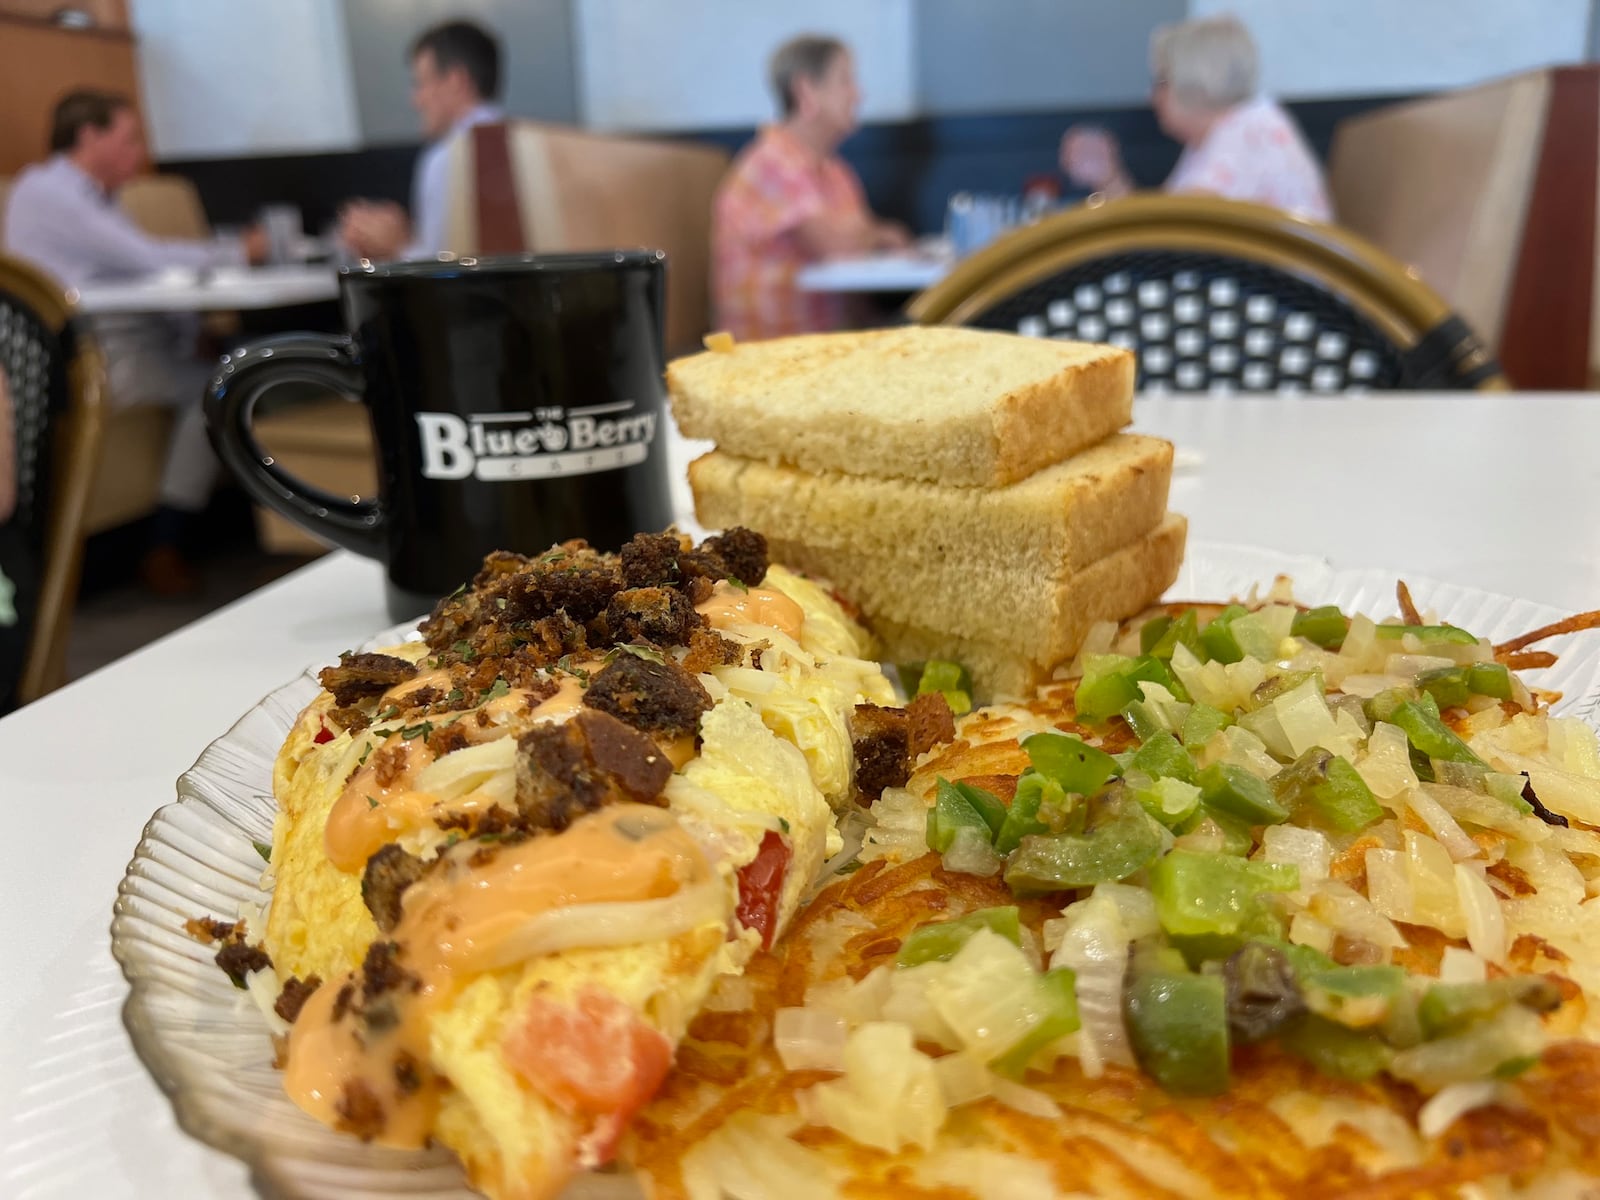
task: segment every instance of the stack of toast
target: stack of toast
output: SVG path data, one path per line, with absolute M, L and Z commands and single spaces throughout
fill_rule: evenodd
M 1167 441 L 1119 432 L 1130 422 L 1135 372 L 1134 355 L 1117 347 L 1027 338 L 962 328 L 932 327 L 814 335 L 745 344 L 728 343 L 673 363 L 666 374 L 676 419 L 684 435 L 717 443 L 689 468 L 698 521 L 710 528 L 744 525 L 766 534 L 775 559 L 831 581 L 863 611 L 891 661 L 957 660 L 969 669 L 978 700 L 1028 695 L 1078 649 L 1093 622 L 1127 618 L 1158 598 L 1175 578 L 1182 558 L 1187 522 L 1166 509 L 1174 453 Z

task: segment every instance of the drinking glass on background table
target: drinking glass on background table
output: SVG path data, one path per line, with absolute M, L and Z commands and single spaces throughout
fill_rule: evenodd
M 303 253 L 304 227 L 301 209 L 292 205 L 268 205 L 261 210 L 260 223 L 265 230 L 268 240 L 268 262 L 275 264 L 285 264 L 300 261 Z
M 204 400 L 213 445 L 250 495 L 320 538 L 386 563 L 388 611 L 396 622 L 416 617 L 476 573 L 485 554 L 498 549 L 534 554 L 557 542 L 582 537 L 601 550 L 615 550 L 636 532 L 662 530 L 673 520 L 664 434 L 663 347 L 664 254 L 639 250 L 380 264 L 341 270 L 341 300 L 350 337 L 297 332 L 253 342 L 223 359 Z M 336 497 L 291 476 L 257 442 L 251 428 L 255 404 L 269 388 L 283 382 L 317 383 L 367 407 L 380 462 L 378 497 Z
M 1022 205 L 1019 197 L 961 192 L 953 195 L 948 203 L 946 229 L 956 255 L 963 258 L 981 249 L 1020 223 L 1022 219 Z

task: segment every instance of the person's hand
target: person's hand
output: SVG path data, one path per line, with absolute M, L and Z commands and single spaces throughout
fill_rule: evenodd
M 265 227 L 260 224 L 250 225 L 242 234 L 240 240 L 246 259 L 250 265 L 259 265 L 267 261 L 270 253 L 270 240 Z
M 1097 127 L 1079 125 L 1068 129 L 1061 139 L 1059 159 L 1063 173 L 1075 184 L 1097 191 L 1110 190 L 1125 177 L 1117 142 L 1111 134 Z
M 874 249 L 896 251 L 909 249 L 913 243 L 912 235 L 906 227 L 898 222 L 890 221 L 881 221 L 876 224 L 874 232 Z
M 403 209 L 393 202 L 355 201 L 342 209 L 339 225 L 339 239 L 360 257 L 371 259 L 390 259 L 398 257 L 411 237 L 410 224 Z

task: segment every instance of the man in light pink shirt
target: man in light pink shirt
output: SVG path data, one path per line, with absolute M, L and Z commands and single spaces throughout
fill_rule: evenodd
M 1332 208 L 1321 169 L 1292 117 L 1275 101 L 1256 94 L 1258 75 L 1256 47 L 1248 31 L 1235 18 L 1219 17 L 1160 27 L 1152 37 L 1152 103 L 1163 131 L 1184 144 L 1185 150 L 1163 189 L 1172 193 L 1203 193 L 1263 204 L 1322 220 L 1332 220 Z M 1062 168 L 1074 182 L 1115 197 L 1134 188 L 1113 138 L 1103 130 L 1078 126 L 1068 130 L 1061 143 Z
M 743 340 L 846 327 L 853 316 L 843 296 L 800 291 L 795 276 L 807 262 L 908 245 L 909 239 L 903 227 L 876 219 L 868 208 L 859 179 L 837 153 L 838 146 L 856 128 L 860 97 L 850 50 L 833 38 L 806 36 L 789 41 L 776 52 L 770 66 L 771 84 L 784 113 L 782 123 L 765 128 L 739 155 L 715 197 L 713 215 L 713 287 L 716 325 Z

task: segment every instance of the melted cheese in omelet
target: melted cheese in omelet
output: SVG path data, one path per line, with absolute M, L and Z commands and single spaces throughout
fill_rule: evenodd
M 496 1195 L 544 1195 L 569 1169 L 573 1146 L 581 1146 L 582 1124 L 518 1079 L 501 1049 L 530 996 L 569 997 L 584 985 L 597 985 L 621 1000 L 675 1044 L 718 973 L 738 970 L 760 940 L 751 929 L 732 943 L 726 939 L 740 869 L 754 859 L 768 831 L 782 832 L 794 851 L 777 910 L 779 928 L 788 921 L 825 857 L 839 849 L 832 809 L 847 802 L 852 792 L 849 714 L 857 702 L 893 703 L 893 689 L 870 658 L 872 640 L 822 587 L 774 566 L 761 587 L 732 593 L 724 583 L 701 610 L 723 636 L 759 651 L 759 666 L 719 667 L 699 677 L 715 701 L 702 719 L 700 751 L 674 774 L 663 793 L 668 808 L 704 850 L 727 901 L 722 918 L 665 938 L 630 945 L 570 948 L 459 979 L 449 1000 L 429 1012 L 426 1055 L 431 1069 L 450 1081 L 431 1116 L 432 1135 L 459 1153 L 476 1184 Z M 266 946 L 281 974 L 337 980 L 358 966 L 369 944 L 380 936 L 361 896 L 360 872 L 339 870 L 326 846 L 329 818 L 359 767 L 382 745 L 372 730 L 316 741 L 332 699 L 325 693 L 302 714 L 278 758 L 276 780 L 281 809 L 272 854 L 278 881 L 268 918 Z M 433 828 L 393 830 L 405 848 L 428 857 L 444 840 Z M 415 644 L 386 651 L 418 662 L 428 650 Z

